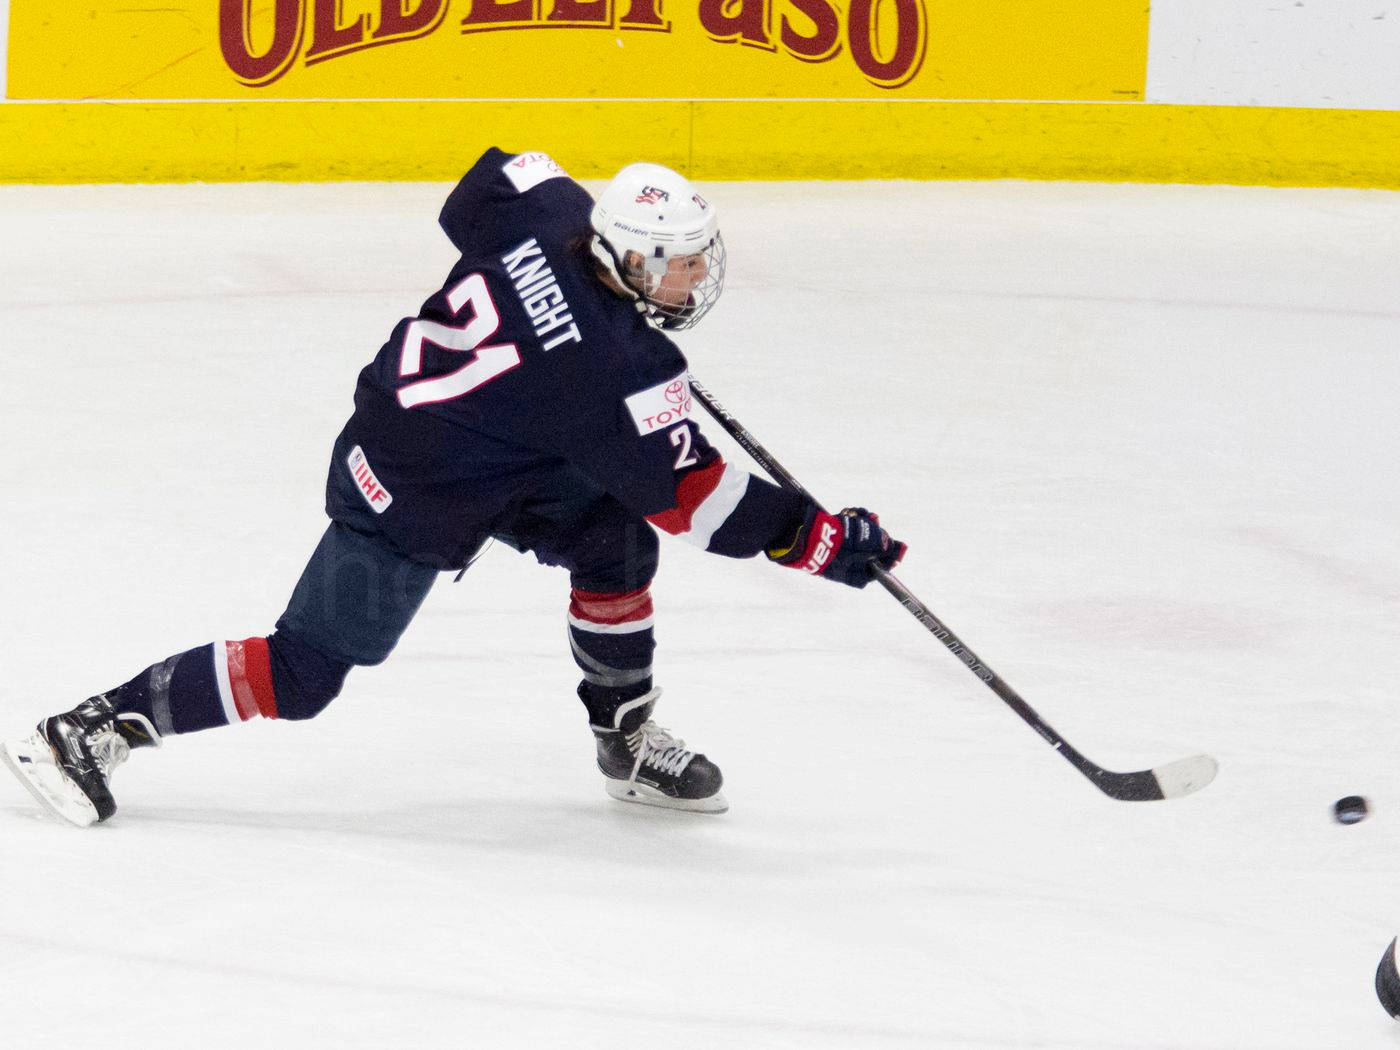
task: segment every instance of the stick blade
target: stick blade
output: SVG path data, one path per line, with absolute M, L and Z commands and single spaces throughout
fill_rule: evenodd
M 1161 797 L 1165 799 L 1176 798 L 1196 792 L 1209 785 L 1215 778 L 1218 771 L 1218 762 L 1210 755 L 1197 755 L 1178 760 L 1156 768 L 1151 771 L 1161 791 Z
M 1149 801 L 1176 798 L 1193 793 L 1209 785 L 1216 776 L 1218 765 L 1215 759 L 1207 755 L 1197 755 L 1172 762 L 1152 769 L 1126 773 L 1109 771 L 1088 763 L 1080 768 L 1104 794 L 1118 801 Z

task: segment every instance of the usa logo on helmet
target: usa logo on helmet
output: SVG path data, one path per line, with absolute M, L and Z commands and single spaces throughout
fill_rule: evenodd
M 642 188 L 641 192 L 635 199 L 635 203 L 656 204 L 662 201 L 669 201 L 669 195 L 664 189 L 648 185 Z

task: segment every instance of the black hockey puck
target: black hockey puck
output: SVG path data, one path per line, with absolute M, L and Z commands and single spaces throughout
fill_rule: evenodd
M 1364 819 L 1368 814 L 1368 804 L 1365 798 L 1358 796 L 1347 796 L 1336 801 L 1334 805 L 1334 817 L 1341 824 L 1354 824 Z
M 1397 939 L 1393 938 L 1382 958 L 1376 972 L 1375 985 L 1377 996 L 1382 1006 L 1391 1017 L 1400 1019 L 1400 973 L 1397 969 L 1396 958 Z

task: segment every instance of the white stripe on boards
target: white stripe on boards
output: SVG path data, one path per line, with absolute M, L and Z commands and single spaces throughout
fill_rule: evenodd
M 680 538 L 703 549 L 707 549 L 711 538 L 733 512 L 746 493 L 751 475 L 747 471 L 727 463 L 718 485 L 696 509 L 692 516 L 689 531 L 680 534 Z
M 226 715 L 227 725 L 238 725 L 242 720 L 238 712 L 229 677 L 227 643 L 223 641 L 212 642 L 213 656 L 213 667 L 220 697 Z

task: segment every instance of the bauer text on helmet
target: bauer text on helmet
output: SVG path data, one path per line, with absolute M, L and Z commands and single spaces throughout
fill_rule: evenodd
M 621 170 L 604 190 L 591 212 L 594 254 L 623 287 L 642 302 L 649 317 L 661 327 L 671 330 L 693 327 L 716 302 L 722 289 L 726 254 L 715 210 L 682 175 L 657 164 L 635 163 Z

